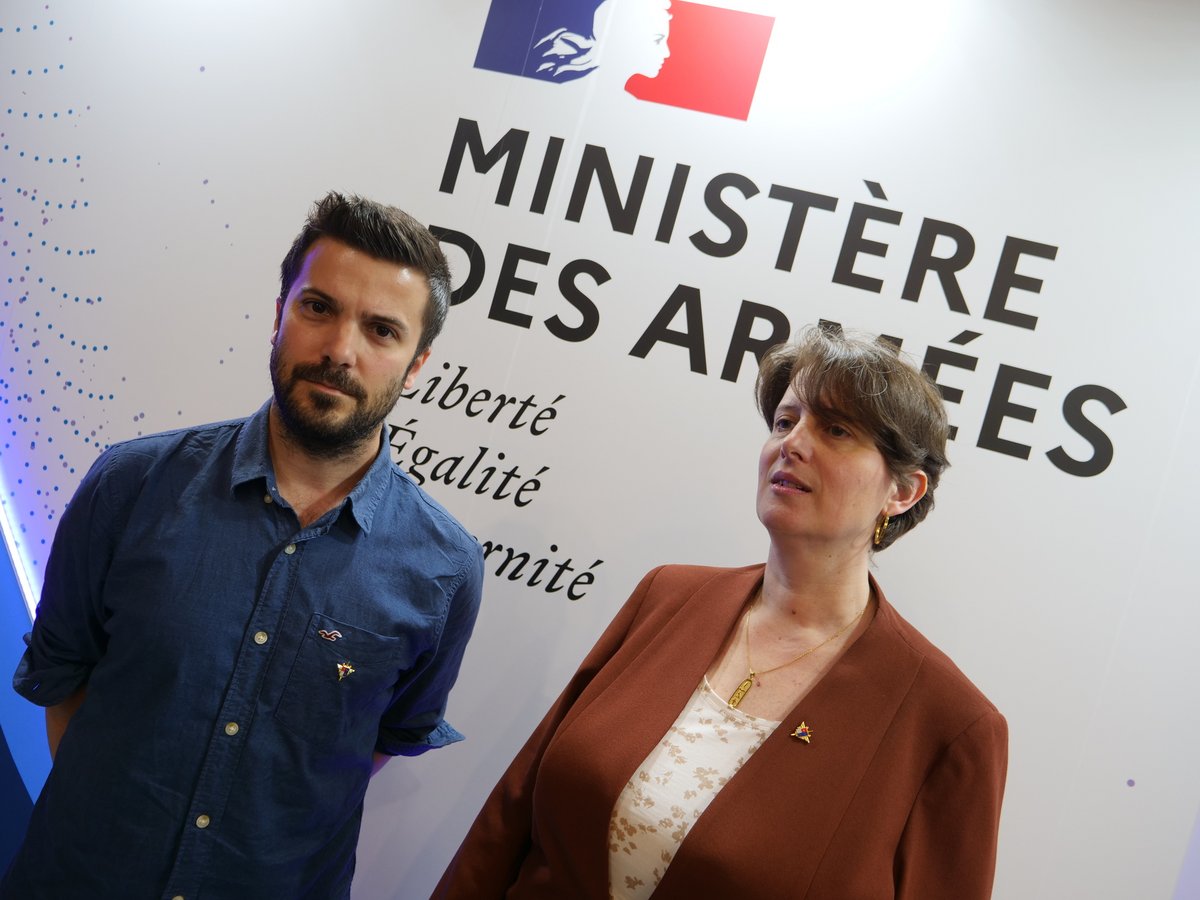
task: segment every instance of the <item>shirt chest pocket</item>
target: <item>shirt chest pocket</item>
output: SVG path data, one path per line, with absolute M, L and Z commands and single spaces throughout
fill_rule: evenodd
M 275 719 L 296 735 L 317 746 L 332 747 L 338 744 L 367 753 L 374 745 L 380 720 L 391 701 L 394 688 L 402 673 L 412 667 L 413 659 L 412 642 L 405 636 L 385 636 L 315 613 L 299 648 L 275 712 Z

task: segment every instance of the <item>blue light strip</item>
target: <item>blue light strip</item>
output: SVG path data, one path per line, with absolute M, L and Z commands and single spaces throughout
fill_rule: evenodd
M 17 537 L 17 525 L 9 519 L 12 496 L 8 494 L 4 480 L 2 468 L 0 471 L 0 495 L 8 498 L 0 502 L 0 530 L 9 559 L 30 620 L 33 620 L 40 590 L 37 586 L 34 567 L 23 551 Z M 14 507 L 11 514 L 17 514 Z
M 38 592 L 34 587 L 33 571 L 17 539 L 20 532 L 12 497 L 3 492 L 0 504 L 0 531 L 4 539 L 4 548 L 0 553 L 0 679 L 9 680 L 25 648 L 22 637 L 29 629 Z M 24 787 L 26 797 L 0 796 L 0 828 L 15 828 L 13 816 L 40 792 L 51 767 L 45 737 L 44 712 L 9 688 L 0 692 L 0 730 Z M 4 490 L 3 471 L 0 469 L 0 491 Z

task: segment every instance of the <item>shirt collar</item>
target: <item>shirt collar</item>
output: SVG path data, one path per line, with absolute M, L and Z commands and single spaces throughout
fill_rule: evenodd
M 235 442 L 231 481 L 231 489 L 253 480 L 263 478 L 274 486 L 274 475 L 268 452 L 268 415 L 272 400 L 268 400 L 251 416 L 245 420 Z
M 271 400 L 267 400 L 255 413 L 245 420 L 235 443 L 231 479 L 231 490 L 256 479 L 264 479 L 272 492 L 277 491 L 274 472 L 268 449 L 268 422 Z M 375 513 L 390 481 L 391 465 L 389 445 L 381 439 L 379 450 L 373 462 L 358 483 L 339 507 L 343 510 L 348 504 L 352 516 L 365 533 L 369 533 Z

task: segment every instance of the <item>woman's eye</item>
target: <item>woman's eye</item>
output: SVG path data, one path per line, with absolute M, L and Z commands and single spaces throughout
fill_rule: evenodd
M 835 437 L 851 437 L 853 433 L 843 426 L 835 423 L 829 426 L 828 430 L 831 435 Z
M 792 426 L 792 420 L 781 417 L 775 420 L 774 426 L 777 431 L 788 431 Z

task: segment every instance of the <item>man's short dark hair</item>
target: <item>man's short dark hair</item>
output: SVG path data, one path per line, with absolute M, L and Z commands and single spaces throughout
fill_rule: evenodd
M 330 192 L 313 206 L 304 226 L 281 263 L 280 272 L 281 298 L 286 298 L 300 272 L 306 253 L 320 237 L 330 237 L 378 259 L 414 268 L 423 274 L 430 287 L 417 354 L 429 348 L 443 327 L 450 302 L 451 287 L 449 266 L 436 237 L 423 225 L 403 210 L 354 195 L 345 196 L 337 192 Z

